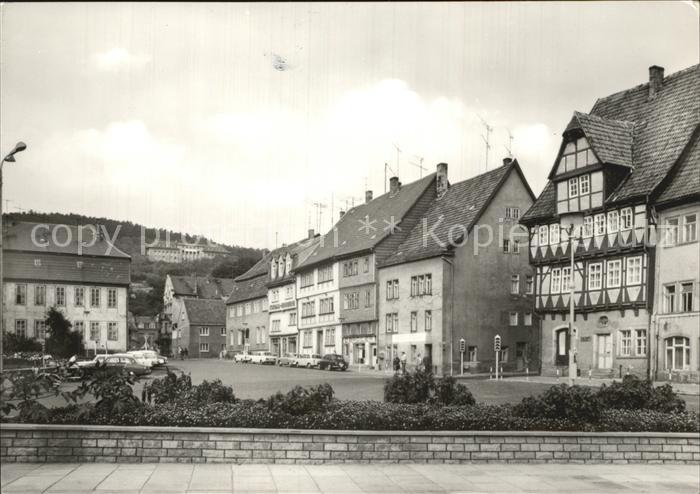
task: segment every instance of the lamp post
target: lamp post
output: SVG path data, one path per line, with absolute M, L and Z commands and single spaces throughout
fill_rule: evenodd
M 568 363 L 568 376 L 569 385 L 573 386 L 577 377 L 577 363 L 578 331 L 575 331 L 573 325 L 575 314 L 575 252 L 581 232 L 581 228 L 583 224 L 583 214 L 578 211 L 560 214 L 561 227 L 566 231 L 569 243 L 570 259 L 569 293 L 570 297 L 569 304 L 569 315 L 568 334 L 569 340 Z
M 2 173 L 4 162 L 16 162 L 14 154 L 24 151 L 27 147 L 25 143 L 21 141 L 15 145 L 13 150 L 0 161 L 0 374 L 3 370 L 3 363 L 4 359 L 3 354 L 3 343 L 5 331 L 4 316 L 4 299 L 3 266 L 3 237 L 4 235 L 2 219 L 2 188 L 3 184 Z

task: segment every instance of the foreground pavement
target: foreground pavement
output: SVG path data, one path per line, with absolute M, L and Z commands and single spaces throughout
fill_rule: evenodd
M 1 470 L 2 493 L 76 493 L 93 492 L 102 493 L 207 493 L 230 492 L 263 493 L 425 493 L 524 493 L 652 493 L 697 494 L 700 488 L 700 472 L 697 465 L 640 465 L 509 464 L 426 465 L 422 464 L 352 465 L 229 465 L 151 464 L 3 464 Z

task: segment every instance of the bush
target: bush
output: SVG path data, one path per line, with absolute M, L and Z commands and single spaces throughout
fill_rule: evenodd
M 623 378 L 622 382 L 615 381 L 609 386 L 603 385 L 596 395 L 604 408 L 621 409 L 643 409 L 664 412 L 681 412 L 685 410 L 685 402 L 676 395 L 671 386 L 667 384 L 659 387 L 654 387 L 650 381 L 640 379 L 632 374 Z
M 434 381 L 434 395 L 431 402 L 442 406 L 455 405 L 459 406 L 474 405 L 476 402 L 470 391 L 462 384 L 457 382 L 455 378 L 451 376 L 445 376 Z
M 332 401 L 334 392 L 332 388 L 327 382 L 318 386 L 306 388 L 300 386 L 296 386 L 285 395 L 279 392 L 269 398 L 266 403 L 269 410 L 278 411 L 292 415 L 298 416 L 320 411 L 328 404 Z
M 431 397 L 431 391 L 434 386 L 434 381 L 432 373 L 421 369 L 418 369 L 412 372 L 394 374 L 391 379 L 385 382 L 384 389 L 384 401 L 392 403 L 425 403 L 429 401 Z
M 42 351 L 42 346 L 40 342 L 32 338 L 29 338 L 23 335 L 8 332 L 3 335 L 3 354 L 10 355 L 17 353 L 36 353 Z
M 595 424 L 599 421 L 602 408 L 597 396 L 588 387 L 576 386 L 569 386 L 565 384 L 552 386 L 539 396 L 524 398 L 521 403 L 514 407 L 513 411 L 516 416 L 531 418 L 567 419 L 579 423 L 586 423 Z
M 200 385 L 192 385 L 191 377 L 183 373 L 178 375 L 168 369 L 166 376 L 153 380 L 145 385 L 142 391 L 142 401 L 155 404 L 176 403 L 185 403 L 200 406 L 213 403 L 234 403 L 236 399 L 232 387 L 224 385 L 219 379 L 210 382 L 205 380 Z
M 651 431 L 658 432 L 700 432 L 700 427 L 699 418 L 697 413 L 681 411 L 667 413 L 651 410 L 634 410 L 610 409 L 602 412 L 601 421 L 599 425 L 599 430 L 608 431 L 645 432 Z

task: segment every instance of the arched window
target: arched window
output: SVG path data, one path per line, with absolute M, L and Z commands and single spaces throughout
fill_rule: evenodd
M 666 339 L 666 364 L 665 366 L 667 370 L 680 370 L 689 369 L 690 365 L 690 342 L 689 338 L 681 337 L 672 337 Z

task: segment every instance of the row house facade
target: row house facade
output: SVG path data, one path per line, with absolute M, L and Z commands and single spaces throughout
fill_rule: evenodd
M 297 284 L 294 275 L 294 270 L 313 250 L 318 244 L 319 236 L 315 235 L 314 230 L 309 230 L 307 238 L 289 245 L 276 249 L 270 253 L 269 270 L 267 286 L 268 294 L 270 351 L 279 357 L 288 354 L 296 354 L 300 352 L 300 346 L 298 328 Z
M 546 187 L 521 221 L 529 230 L 530 261 L 535 268 L 535 310 L 541 317 L 541 339 L 543 374 L 567 373 L 570 352 L 576 348 L 574 357 L 580 372 L 604 378 L 630 373 L 647 376 L 652 372 L 655 342 L 651 335 L 656 293 L 655 277 L 658 249 L 656 244 L 659 222 L 654 203 L 664 180 L 690 146 L 699 121 L 700 82 L 698 65 L 664 78 L 663 68 L 655 66 L 649 69 L 649 82 L 598 100 L 589 113 L 575 112 L 563 133 L 563 139 Z M 570 288 L 573 282 L 575 314 L 572 336 L 568 335 Z M 562 218 L 574 213 L 582 219 L 582 224 L 570 230 L 562 226 Z M 571 249 L 574 249 L 574 270 L 570 266 Z M 697 256 L 690 265 L 697 270 Z
M 179 348 L 186 349 L 190 358 L 212 358 L 217 357 L 227 349 L 227 331 L 225 318 L 226 306 L 224 301 L 219 299 L 192 299 L 184 299 L 183 308 L 178 323 L 182 336 L 178 343 Z
M 296 270 L 300 341 L 299 353 L 341 353 L 349 363 L 376 366 L 379 355 L 377 345 L 378 315 L 377 265 L 392 253 L 420 219 L 434 197 L 436 173 L 403 186 L 395 176 L 391 178 L 388 192 L 374 199 L 372 191 L 366 191 L 364 203 L 343 213 L 332 230 L 319 240 L 319 244 L 304 262 L 300 263 Z
M 265 351 L 269 351 L 269 324 L 268 291 L 267 287 L 271 257 L 269 252 L 249 270 L 235 279 L 235 283 L 226 303 L 226 312 L 225 323 L 228 336 L 227 349 L 233 352 L 243 352 L 247 353 Z
M 506 159 L 503 166 L 459 183 L 449 184 L 446 165 L 439 165 L 434 198 L 422 219 L 390 256 L 380 263 L 378 272 L 379 346 L 384 367 L 390 368 L 392 359 L 405 353 L 409 367 L 414 365 L 419 357 L 430 361 L 434 372 L 441 374 L 465 372 L 488 372 L 494 365 L 493 339 L 497 333 L 502 337 L 501 363 L 504 369 L 536 369 L 537 326 L 532 313 L 532 271 L 529 264 L 523 229 L 518 224 L 519 215 L 531 206 L 535 198 L 516 160 Z M 464 355 L 460 354 L 460 341 L 464 339 Z
M 95 230 L 88 227 L 22 222 L 10 222 L 3 233 L 3 278 L 4 330 L 41 340 L 46 336 L 45 320 L 49 307 L 55 307 L 72 323 L 72 330 L 82 333 L 85 346 L 88 351 L 126 351 L 128 343 L 127 322 L 131 259 L 101 236 L 93 237 Z

